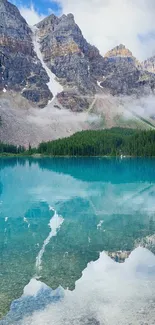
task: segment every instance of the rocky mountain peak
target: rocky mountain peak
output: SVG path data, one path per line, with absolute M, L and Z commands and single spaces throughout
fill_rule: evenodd
M 106 53 L 105 56 L 106 57 L 129 57 L 133 58 L 133 55 L 131 51 L 124 46 L 126 45 L 121 44 L 115 47 L 111 50 Z
M 43 68 L 34 50 L 34 46 L 32 40 L 32 32 L 25 20 L 21 15 L 19 11 L 16 6 L 12 4 L 5 0 L 0 0 L 0 91 L 7 91 L 18 92 L 24 97 L 33 102 L 37 103 L 40 107 L 47 105 L 48 100 L 52 98 L 52 95 L 48 88 L 46 84 L 49 80 L 48 76 L 46 72 Z
M 29 100 L 34 102 L 41 107 L 45 106 L 54 94 L 61 107 L 65 107 L 76 111 L 80 111 L 89 108 L 94 95 L 107 91 L 115 95 L 127 95 L 144 93 L 145 88 L 149 93 L 154 87 L 155 83 L 154 76 L 148 72 L 146 73 L 138 62 L 133 56 L 131 51 L 122 44 L 118 45 L 110 51 L 103 57 L 95 46 L 90 45 L 84 37 L 80 28 L 76 23 L 72 13 L 58 17 L 53 14 L 47 17 L 37 24 L 33 30 L 31 30 L 17 8 L 6 0 L 0 0 L 0 90 L 12 90 L 18 92 Z M 54 87 L 54 83 L 61 87 L 52 91 Z
M 69 24 L 70 21 L 70 23 L 74 23 L 75 25 L 75 21 L 74 16 L 72 13 L 70 13 L 66 15 L 64 14 L 59 18 L 62 20 L 67 20 Z
M 97 89 L 97 81 L 94 77 L 97 73 L 102 74 L 100 60 L 103 61 L 103 57 L 100 56 L 98 49 L 90 45 L 83 36 L 79 27 L 75 22 L 73 14 L 69 13 L 68 15 L 63 15 L 58 18 L 52 16 L 46 18 L 37 25 L 38 31 L 38 36 L 40 40 L 40 49 L 44 60 L 50 70 L 54 73 L 58 80 L 66 90 L 58 96 L 59 102 L 64 106 L 73 110 L 82 110 L 89 107 L 89 101 L 88 101 L 82 97 L 86 94 L 91 95 L 96 93 Z
M 37 27 L 41 29 L 48 28 L 49 31 L 53 29 L 53 25 L 54 26 L 59 22 L 59 18 L 53 14 L 51 14 L 51 15 L 45 18 L 40 22 L 37 24 L 36 25 Z
M 78 112 L 84 111 L 98 113 L 103 116 L 104 125 L 110 126 L 115 125 L 113 114 L 108 112 L 116 110 L 117 117 L 117 106 L 120 98 L 131 96 L 128 100 L 129 101 L 134 97 L 141 97 L 155 92 L 155 58 L 150 59 L 141 66 L 133 56 L 131 51 L 122 44 L 118 45 L 110 51 L 103 57 L 97 48 L 88 43 L 84 37 L 80 28 L 76 23 L 74 17 L 71 13 L 58 17 L 53 14 L 43 20 L 31 29 L 29 27 L 17 8 L 6 0 L 0 0 L 0 115 L 2 119 L 2 125 L 0 129 L 0 140 L 8 142 L 12 139 L 14 144 L 26 144 L 37 139 L 38 142 L 62 137 L 82 129 L 84 124 L 79 128 L 78 115 L 71 112 L 67 115 L 62 108 Z M 33 110 L 24 110 L 24 116 L 22 108 L 32 108 L 32 102 L 39 107 L 45 107 L 54 96 L 54 99 L 43 112 L 36 111 L 32 116 L 32 121 L 29 115 Z M 70 113 L 75 120 L 68 118 Z M 48 137 L 44 134 L 47 128 Z M 94 122 L 86 126 L 90 128 Z M 44 116 L 45 124 L 41 121 Z M 18 134 L 18 140 L 17 142 L 16 133 Z M 30 121 L 34 122 L 33 127 Z M 107 104 L 105 104 L 106 100 L 107 95 Z
M 75 19 L 73 14 L 72 13 L 68 13 L 70 14 L 67 14 L 67 18 L 71 20 L 75 23 Z
M 47 17 L 36 25 L 39 29 L 40 31 L 40 36 L 43 37 L 46 33 L 46 37 L 47 35 L 51 38 L 55 37 L 59 41 L 63 40 L 61 39 L 63 38 L 67 40 L 69 36 L 73 37 L 77 35 L 78 34 L 82 35 L 80 28 L 76 25 L 74 18 L 74 15 L 70 13 L 71 14 L 66 15 L 64 14 L 60 17 L 58 17 L 53 14 Z

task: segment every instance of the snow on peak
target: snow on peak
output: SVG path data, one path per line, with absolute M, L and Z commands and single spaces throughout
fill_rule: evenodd
M 43 58 L 40 48 L 40 46 L 38 34 L 37 32 L 38 28 L 36 27 L 32 27 L 33 37 L 34 50 L 35 50 L 37 56 L 46 72 L 49 77 L 50 81 L 46 84 L 53 95 L 54 96 L 52 100 L 54 99 L 57 94 L 63 91 L 63 87 L 61 86 L 59 82 L 56 81 L 55 76 L 52 72 L 48 67 L 44 61 Z
M 102 81 L 97 81 L 97 85 L 101 88 L 103 89 L 103 87 L 101 85 Z

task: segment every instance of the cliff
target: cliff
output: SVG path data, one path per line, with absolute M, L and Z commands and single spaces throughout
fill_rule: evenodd
M 41 107 L 46 105 L 48 101 L 52 96 L 46 84 L 49 80 L 49 79 L 34 51 L 32 39 L 32 34 L 31 30 L 24 19 L 20 14 L 17 8 L 6 0 L 1 0 L 0 3 L 0 91 L 5 90 L 3 91 L 12 90 L 21 93 L 24 97 L 33 102 L 37 103 Z

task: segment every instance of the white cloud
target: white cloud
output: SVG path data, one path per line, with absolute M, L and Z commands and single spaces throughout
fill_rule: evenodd
M 39 14 L 35 9 L 32 3 L 30 7 L 24 6 L 19 7 L 20 12 L 21 14 L 25 19 L 30 26 L 32 26 L 36 24 L 40 21 L 46 17 L 42 14 Z
M 64 13 L 72 12 L 75 16 L 75 20 L 82 30 L 84 35 L 88 41 L 97 46 L 100 50 L 102 54 L 105 54 L 108 50 L 121 43 L 125 44 L 133 53 L 138 59 L 143 59 L 154 54 L 155 52 L 155 21 L 154 17 L 155 7 L 155 0 L 77 0 L 56 0 L 62 7 Z

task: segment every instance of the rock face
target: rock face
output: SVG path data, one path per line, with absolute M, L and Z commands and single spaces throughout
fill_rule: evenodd
M 49 80 L 47 75 L 36 55 L 34 51 L 33 46 L 31 35 L 32 34 L 31 30 L 24 19 L 20 14 L 17 8 L 6 0 L 1 0 L 0 3 L 0 90 L 13 90 L 19 92 L 30 101 L 38 103 L 41 107 L 46 105 L 48 101 L 52 96 L 46 84 Z
M 121 44 L 107 53 L 104 58 L 104 81 L 100 84 L 103 88 L 107 88 L 113 95 L 139 95 L 145 94 L 147 95 L 154 91 L 155 85 L 155 75 L 147 71 L 144 71 L 142 66 L 136 59 L 129 50 L 125 48 L 125 46 Z
M 142 66 L 144 70 L 149 71 L 147 72 L 155 73 L 155 56 L 152 57 L 148 59 L 143 62 L 142 61 Z
M 59 18 L 53 15 L 50 16 L 38 24 L 40 42 L 41 46 L 41 50 L 44 60 L 53 73 L 55 74 L 64 87 L 64 92 L 58 95 L 58 99 L 62 106 L 63 106 L 76 111 L 80 111 L 88 108 L 93 100 L 88 98 L 95 95 L 95 94 L 109 92 L 113 95 L 136 95 L 149 94 L 153 92 L 155 85 L 155 75 L 143 70 L 142 66 L 125 46 L 121 44 L 110 51 L 104 57 L 100 55 L 98 49 L 88 43 L 84 38 L 81 31 L 75 22 L 72 13 Z
M 106 57 L 114 57 L 118 56 L 123 57 L 129 57 L 133 58 L 132 52 L 126 48 L 123 44 L 119 44 L 121 45 L 117 46 L 111 50 L 106 53 L 105 56 Z
M 84 38 L 81 31 L 74 21 L 74 17 L 72 14 L 64 15 L 59 18 L 52 14 L 52 15 L 45 19 L 37 25 L 39 32 L 40 43 L 41 47 L 40 47 L 44 60 L 48 66 L 56 76 L 64 87 L 64 91 L 58 97 L 61 104 L 78 111 L 88 108 L 89 104 L 89 100 L 83 97 L 87 95 L 93 96 L 99 89 L 97 83 L 98 73 L 100 77 L 103 73 L 100 69 L 104 60 L 97 49 L 89 44 Z

